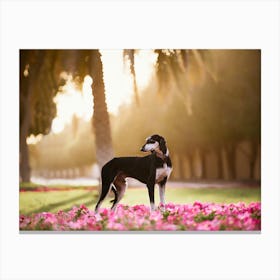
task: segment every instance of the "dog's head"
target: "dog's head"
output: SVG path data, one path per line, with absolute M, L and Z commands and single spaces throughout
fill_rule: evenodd
M 146 139 L 146 142 L 141 149 L 141 151 L 145 152 L 152 151 L 150 152 L 156 151 L 160 151 L 164 154 L 166 154 L 167 151 L 166 142 L 164 138 L 161 136 L 156 134 L 151 136 Z

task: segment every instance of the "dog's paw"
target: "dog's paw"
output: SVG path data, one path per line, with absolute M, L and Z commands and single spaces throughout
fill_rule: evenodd
M 165 204 L 161 203 L 160 203 L 158 207 L 158 211 L 159 209 L 162 213 L 163 212 L 167 209 L 165 209 Z

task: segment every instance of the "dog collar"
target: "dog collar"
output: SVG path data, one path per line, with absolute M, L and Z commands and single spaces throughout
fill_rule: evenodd
M 164 153 L 159 153 L 155 151 L 154 150 L 155 155 L 160 158 L 164 161 L 167 161 L 165 160 L 169 157 L 163 154 Z

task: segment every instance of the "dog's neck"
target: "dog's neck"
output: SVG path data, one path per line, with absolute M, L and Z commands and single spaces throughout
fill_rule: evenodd
M 165 154 L 160 150 L 158 149 L 155 150 L 152 152 L 155 153 L 156 156 L 160 158 L 164 161 L 166 161 L 167 157 L 168 159 L 169 153 L 168 148 Z

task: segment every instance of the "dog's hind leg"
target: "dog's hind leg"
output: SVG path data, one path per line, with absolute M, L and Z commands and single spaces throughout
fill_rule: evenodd
M 117 206 L 117 205 L 123 197 L 126 189 L 126 185 L 122 185 L 119 191 L 118 192 L 117 198 L 113 201 L 113 206 L 112 204 L 111 210 L 115 211 Z
M 112 202 L 116 201 L 118 197 L 118 193 L 116 188 L 114 184 L 112 184 L 112 188 L 111 189 L 113 192 L 115 196 L 115 198 L 109 201 Z
M 113 185 L 115 188 L 116 192 L 114 192 L 115 194 L 115 199 L 111 201 L 113 204 L 111 208 L 114 212 L 117 206 L 117 205 L 123 197 L 126 189 L 127 185 L 124 174 L 119 174 L 115 179 Z M 112 189 L 113 191 L 113 188 Z

